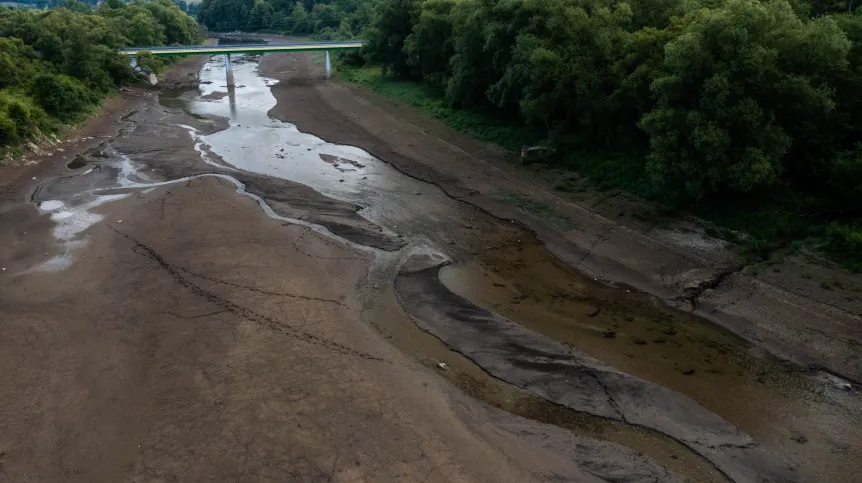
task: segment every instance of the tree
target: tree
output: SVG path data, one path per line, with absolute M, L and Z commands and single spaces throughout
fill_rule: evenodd
M 126 57 L 118 54 L 116 48 L 134 43 L 161 44 L 167 40 L 166 30 L 170 31 L 175 41 L 195 41 L 197 24 L 167 0 L 155 2 L 133 2 L 128 4 L 110 1 L 92 10 L 79 3 L 66 3 L 67 7 L 42 12 L 18 10 L 0 12 L 0 154 L 10 146 L 32 137 L 41 131 L 58 129 L 59 123 L 77 119 L 99 100 L 101 96 L 119 85 L 136 80 Z
M 310 32 L 310 25 L 308 13 L 302 3 L 297 2 L 294 6 L 289 19 L 289 23 L 291 31 L 294 35 L 303 35 Z
M 267 0 L 255 0 L 254 4 L 249 14 L 247 29 L 261 29 L 268 28 L 270 25 L 271 19 L 273 15 L 273 5 Z
M 270 22 L 270 28 L 279 31 L 285 31 L 288 27 L 288 18 L 284 13 L 280 11 L 276 11 L 273 15 Z
M 320 3 L 314 6 L 309 16 L 309 20 L 312 25 L 313 32 L 318 32 L 327 27 L 333 29 L 337 28 L 342 22 L 346 20 L 346 15 L 339 9 L 330 5 Z
M 816 73 L 843 67 L 850 44 L 832 20 L 826 19 L 806 23 L 800 20 L 786 1 L 730 0 L 720 8 L 693 13 L 696 17 L 681 34 L 665 46 L 664 72 L 650 84 L 658 104 L 639 121 L 650 140 L 649 169 L 658 181 L 683 184 L 689 193 L 696 196 L 723 189 L 749 191 L 772 182 L 783 170 L 782 161 L 801 127 L 828 114 L 834 107 L 831 90 L 820 82 Z
M 384 69 L 390 71 L 397 76 L 409 76 L 411 70 L 404 51 L 404 41 L 411 33 L 418 4 L 415 0 L 383 0 L 378 5 L 377 12 L 372 24 L 366 31 L 366 45 L 362 50 L 372 61 L 380 63 Z
M 79 114 L 87 110 L 89 106 L 97 102 L 99 97 L 87 90 L 85 86 L 77 80 L 65 75 L 55 75 L 46 73 L 38 75 L 33 84 L 33 95 L 42 108 L 47 112 L 66 120 L 74 119 Z
M 442 87 L 447 74 L 449 61 L 453 53 L 452 37 L 453 23 L 451 16 L 452 10 L 457 3 L 453 0 L 428 0 L 421 3 L 420 12 L 417 20 L 410 33 L 404 41 L 404 51 L 407 56 L 407 63 L 417 71 L 413 74 L 422 77 L 435 86 Z

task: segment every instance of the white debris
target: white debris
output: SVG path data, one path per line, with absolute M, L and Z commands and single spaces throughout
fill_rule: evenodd
M 444 370 L 448 370 L 448 366 L 445 362 L 442 362 L 438 363 L 438 365 L 439 368 Z

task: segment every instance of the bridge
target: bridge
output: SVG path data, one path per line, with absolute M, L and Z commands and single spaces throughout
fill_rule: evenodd
M 226 66 L 227 86 L 234 87 L 234 80 L 230 59 L 230 55 L 243 53 L 254 54 L 261 54 L 277 52 L 324 51 L 325 55 L 326 79 L 330 77 L 331 68 L 330 51 L 358 49 L 363 46 L 363 41 L 323 41 L 319 42 L 261 44 L 205 45 L 167 46 L 134 47 L 117 51 L 134 59 L 142 52 L 150 52 L 155 56 L 180 56 L 226 54 Z

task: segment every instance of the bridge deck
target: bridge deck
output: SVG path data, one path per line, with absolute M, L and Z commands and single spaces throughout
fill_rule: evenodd
M 339 50 L 357 49 L 362 47 L 363 41 L 334 41 L 329 42 L 286 43 L 274 44 L 248 44 L 201 46 L 170 46 L 135 47 L 126 49 L 119 49 L 118 52 L 131 56 L 137 55 L 141 51 L 150 51 L 156 56 L 181 56 L 238 53 L 262 53 L 296 51 L 316 51 Z

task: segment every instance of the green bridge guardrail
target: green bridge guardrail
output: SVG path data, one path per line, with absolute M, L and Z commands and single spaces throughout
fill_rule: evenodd
M 155 56 L 177 56 L 238 53 L 262 53 L 296 51 L 321 51 L 359 49 L 363 46 L 363 41 L 328 41 L 324 42 L 290 43 L 268 44 L 247 44 L 200 46 L 160 46 L 136 47 L 118 50 L 119 53 L 130 56 L 134 56 L 143 51 L 149 51 Z

